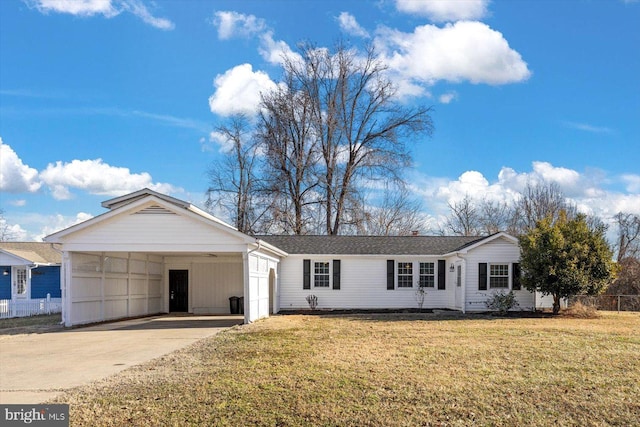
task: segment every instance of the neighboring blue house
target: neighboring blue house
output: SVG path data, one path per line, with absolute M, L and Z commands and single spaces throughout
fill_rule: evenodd
M 58 246 L 50 243 L 38 242 L 0 242 L 0 300 L 22 301 L 44 299 L 48 295 L 53 299 L 61 299 L 60 273 L 61 253 L 57 251 Z

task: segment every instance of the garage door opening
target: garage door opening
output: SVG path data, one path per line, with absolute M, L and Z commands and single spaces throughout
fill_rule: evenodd
M 170 296 L 169 309 L 170 312 L 188 312 L 188 270 L 169 270 L 169 298 Z

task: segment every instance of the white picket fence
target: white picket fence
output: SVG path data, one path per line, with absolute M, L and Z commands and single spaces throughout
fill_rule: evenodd
M 47 299 L 15 300 L 0 300 L 0 319 L 19 317 L 25 317 L 44 314 L 60 313 L 62 310 L 62 298 L 51 298 L 49 294 L 47 294 Z

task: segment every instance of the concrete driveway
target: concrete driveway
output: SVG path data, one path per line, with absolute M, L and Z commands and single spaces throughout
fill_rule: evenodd
M 67 389 L 101 379 L 130 367 L 172 352 L 244 321 L 242 316 L 177 316 L 167 315 L 38 334 L 10 335 L 0 335 L 0 403 L 36 404 L 52 398 Z

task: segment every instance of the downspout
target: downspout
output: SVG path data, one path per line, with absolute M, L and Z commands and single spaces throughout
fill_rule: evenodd
M 257 243 L 258 247 L 247 252 L 247 255 L 251 255 L 250 254 L 261 249 L 261 239 L 256 239 L 255 243 Z
M 467 303 L 466 298 L 467 276 L 467 260 L 466 260 L 464 255 L 460 253 L 457 253 L 457 255 L 462 261 L 463 270 L 464 274 L 464 280 L 462 280 L 462 313 L 466 315 L 466 305 Z

